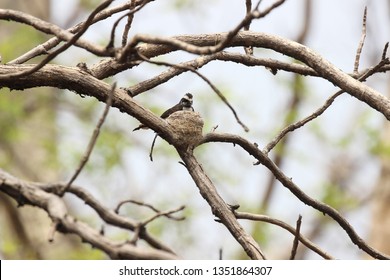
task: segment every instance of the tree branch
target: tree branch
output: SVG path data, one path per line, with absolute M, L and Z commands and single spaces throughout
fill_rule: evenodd
M 177 259 L 177 256 L 168 252 L 150 248 L 139 248 L 127 243 L 120 243 L 112 241 L 88 225 L 78 220 L 69 214 L 64 201 L 58 196 L 52 193 L 46 192 L 32 183 L 18 179 L 0 169 L 0 190 L 12 197 L 21 205 L 28 204 L 41 208 L 46 211 L 55 226 L 55 230 L 65 233 L 72 233 L 78 235 L 82 240 L 103 251 L 113 259 Z
M 248 234 L 244 230 L 237 220 L 234 214 L 218 193 L 214 185 L 202 168 L 192 153 L 192 151 L 186 151 L 178 149 L 178 152 L 184 163 L 189 173 L 193 179 L 200 192 L 200 193 L 210 206 L 213 214 L 223 223 L 232 235 L 242 247 L 248 256 L 252 259 L 265 259 L 265 256 L 256 241 Z
M 235 212 L 235 216 L 239 219 L 245 219 L 255 221 L 260 221 L 276 225 L 290 232 L 291 234 L 296 235 L 296 231 L 293 227 L 286 223 L 282 221 L 265 215 L 255 214 L 243 212 Z M 301 234 L 299 232 L 298 238 L 300 242 L 313 251 L 324 258 L 325 259 L 334 259 L 333 257 L 321 249 L 315 244 Z
M 317 200 L 312 198 L 305 193 L 293 182 L 291 178 L 287 177 L 264 153 L 260 151 L 256 144 L 251 143 L 245 139 L 237 135 L 230 134 L 208 133 L 199 144 L 202 144 L 210 142 L 221 142 L 232 143 L 241 147 L 249 154 L 256 158 L 259 162 L 270 170 L 279 182 L 297 197 L 300 201 L 329 216 L 339 224 L 343 228 L 354 244 L 371 256 L 377 259 L 390 259 L 390 257 L 376 250 L 368 245 L 356 232 L 346 219 L 344 219 L 340 213 L 330 206 Z
M 13 60 L 7 63 L 10 64 L 22 64 L 35 57 L 43 54 L 47 54 L 47 52 L 58 45 L 62 40 L 57 37 L 54 37 L 32 49 L 24 54 Z M 111 16 L 115 14 L 131 8 L 131 3 L 126 3 L 112 8 L 108 8 L 101 11 L 93 18 L 92 24 L 106 19 Z M 74 34 L 78 32 L 83 26 L 86 22 L 82 22 L 66 30 Z M 140 5 L 145 0 L 135 0 L 135 6 Z
M 268 144 L 266 146 L 263 151 L 267 155 L 287 134 L 301 127 L 323 114 L 333 103 L 335 99 L 339 96 L 345 92 L 343 90 L 339 90 L 328 98 L 323 105 L 308 116 L 301 120 L 289 125 L 285 128 Z M 385 58 L 376 65 L 367 70 L 363 74 L 359 75 L 358 80 L 364 82 L 368 78 L 374 74 L 379 72 L 384 66 L 389 64 L 390 62 L 388 58 Z
M 46 34 L 55 35 L 59 40 L 69 42 L 75 35 L 68 31 L 61 28 L 54 24 L 40 19 L 28 14 L 19 11 L 0 9 L 0 20 L 14 21 L 28 25 Z M 78 39 L 73 45 L 83 48 L 89 52 L 99 56 L 107 56 L 108 54 L 107 50 L 103 47 L 91 43 L 83 39 Z
M 380 112 L 390 121 L 390 100 L 385 96 L 358 81 L 339 69 L 324 58 L 309 48 L 303 45 L 287 39 L 274 35 L 263 33 L 247 31 L 241 31 L 232 39 L 227 47 L 240 46 L 251 46 L 271 49 L 282 54 L 292 57 L 304 63 L 315 71 L 318 75 L 334 84 L 351 95 L 364 102 L 376 110 Z M 147 43 L 137 47 L 137 52 L 149 58 L 171 52 L 177 50 L 182 50 L 196 54 L 210 54 L 214 50 L 211 46 L 222 42 L 227 35 L 226 33 L 220 33 L 216 34 L 185 35 L 170 37 L 162 37 L 138 34 L 133 38 L 133 42 L 143 42 Z M 126 63 L 115 66 L 120 68 Z M 110 65 L 111 70 L 113 65 Z

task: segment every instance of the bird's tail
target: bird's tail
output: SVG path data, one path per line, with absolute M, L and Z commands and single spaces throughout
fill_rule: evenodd
M 137 127 L 132 130 L 135 131 L 142 129 L 146 129 L 148 128 L 144 125 L 142 124 Z

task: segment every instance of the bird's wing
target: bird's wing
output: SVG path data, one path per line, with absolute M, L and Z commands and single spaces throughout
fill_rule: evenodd
M 182 110 L 182 106 L 180 103 L 170 108 L 161 114 L 163 115 L 159 116 L 164 119 L 166 118 L 173 113 L 177 111 L 178 111 Z

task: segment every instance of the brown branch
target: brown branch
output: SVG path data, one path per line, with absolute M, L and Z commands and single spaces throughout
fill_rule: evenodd
M 303 126 L 321 115 L 329 108 L 337 97 L 344 93 L 344 90 L 339 90 L 327 99 L 323 105 L 307 117 L 292 124 L 283 129 L 271 142 L 267 144 L 263 151 L 267 155 L 287 134 Z M 376 65 L 370 68 L 364 73 L 359 76 L 358 80 L 362 82 L 366 81 L 366 79 L 376 73 L 380 72 L 382 68 L 390 63 L 389 59 L 384 58 L 386 59 L 382 60 Z
M 13 198 L 20 203 L 25 204 L 30 204 L 40 208 L 47 212 L 56 230 L 66 234 L 76 234 L 85 242 L 90 244 L 94 247 L 103 251 L 113 259 L 177 259 L 177 256 L 171 253 L 151 248 L 139 248 L 127 243 L 121 243 L 111 240 L 103 235 L 98 231 L 92 228 L 87 224 L 76 219 L 68 211 L 66 205 L 62 198 L 52 193 L 48 193 L 36 185 L 36 183 L 27 182 L 14 177 L 0 169 L 0 190 Z
M 107 98 L 111 91 L 111 86 L 102 81 L 97 79 L 85 72 L 77 68 L 53 65 L 49 64 L 38 71 L 30 75 L 9 81 L 2 81 L 0 85 L 4 87 L 8 87 L 12 89 L 23 89 L 40 86 L 47 86 L 65 89 L 76 92 L 82 96 L 91 96 L 96 98 L 102 102 L 106 102 Z M 132 98 L 128 94 L 124 89 L 116 89 L 114 93 L 112 106 L 117 108 L 122 112 L 134 117 L 147 126 L 155 131 L 165 140 L 170 144 L 177 140 L 169 125 L 162 119 L 140 105 Z M 30 69 L 34 66 L 28 65 L 0 65 L 0 73 L 5 74 L 11 72 Z
M 244 219 L 256 221 L 260 221 L 276 225 L 286 230 L 292 234 L 298 237 L 299 241 L 308 248 L 319 255 L 325 259 L 334 259 L 333 257 L 326 252 L 321 249 L 315 244 L 305 237 L 304 237 L 300 232 L 298 236 L 296 230 L 293 227 L 286 223 L 282 221 L 265 215 L 255 214 L 243 212 L 235 212 L 235 216 L 239 219 Z
M 347 234 L 353 243 L 357 245 L 358 247 L 371 256 L 377 259 L 390 259 L 390 257 L 376 250 L 368 245 L 357 233 L 345 218 L 336 210 L 330 206 L 324 203 L 312 198 L 305 193 L 288 177 L 279 169 L 267 155 L 259 150 L 258 146 L 239 136 L 231 134 L 208 133 L 199 144 L 202 144 L 210 142 L 219 142 L 232 143 L 241 147 L 250 155 L 256 158 L 259 162 L 270 170 L 279 182 L 305 204 L 310 206 L 320 212 L 329 216 L 341 226 Z
M 190 71 L 190 69 L 196 69 L 200 68 L 205 65 L 209 62 L 215 59 L 214 54 L 209 56 L 201 56 L 196 58 L 196 59 L 185 62 L 179 64 L 175 64 L 177 67 L 171 67 L 167 70 L 152 78 L 141 82 L 135 85 L 128 87 L 127 89 L 131 94 L 132 97 L 136 96 L 141 93 L 149 90 L 156 87 L 185 72 Z M 96 67 L 91 71 L 96 72 Z
M 139 227 L 140 223 L 136 221 L 131 220 L 130 218 L 121 216 L 106 207 L 105 207 L 83 188 L 72 185 L 68 190 L 68 192 L 73 194 L 82 200 L 93 209 L 94 209 L 101 219 L 107 223 L 114 226 L 125 229 L 129 230 L 134 231 Z M 152 236 L 145 230 L 144 230 L 139 233 L 139 238 L 143 239 L 146 242 L 151 246 L 156 249 L 161 250 L 174 254 L 174 251 L 170 248 Z M 61 183 L 57 186 L 51 187 L 43 186 L 43 188 L 51 192 L 58 193 L 63 186 Z
M 289 124 L 291 121 L 295 121 L 295 114 L 291 114 L 291 112 L 298 112 L 300 105 L 302 101 L 302 94 L 301 90 L 305 87 L 304 82 L 304 78 L 299 75 L 295 73 L 292 78 L 291 93 L 291 97 L 288 106 L 285 110 L 287 113 L 283 120 L 284 126 Z M 302 5 L 303 11 L 302 24 L 301 29 L 297 36 L 297 42 L 303 45 L 310 31 L 312 15 L 312 0 L 305 0 Z M 262 211 L 267 211 L 268 207 L 273 195 L 276 188 L 276 180 L 274 176 L 270 176 L 267 181 L 264 194 L 263 194 L 259 208 Z M 288 147 L 290 139 L 286 136 L 280 144 L 279 148 L 279 152 L 275 154 L 274 162 L 277 166 L 281 166 L 284 164 L 285 158 L 284 156 Z M 275 70 L 271 68 L 271 71 L 274 72 Z
M 149 155 L 150 161 L 153 161 L 153 151 L 156 139 L 157 139 L 158 135 L 159 134 L 155 134 L 155 135 L 152 142 Z
M 297 252 L 297 250 L 299 243 L 300 231 L 302 219 L 302 217 L 303 216 L 299 215 L 296 225 L 295 236 L 293 243 L 293 246 L 291 251 L 290 260 L 294 260 Z
M 211 208 L 212 212 L 225 226 L 251 259 L 265 259 L 265 256 L 256 242 L 242 227 L 238 222 L 234 214 L 229 207 L 218 193 L 214 185 L 194 156 L 190 150 L 177 150 L 184 163 L 184 164 L 199 190 L 201 195 L 207 202 Z
M 126 45 L 127 41 L 128 33 L 131 27 L 132 22 L 134 17 L 134 14 L 140 10 L 148 3 L 152 1 L 153 0 L 143 0 L 142 3 L 141 2 L 137 8 L 136 2 L 138 1 L 131 0 L 130 7 L 130 11 L 121 16 L 120 18 L 115 21 L 112 27 L 111 31 L 110 40 L 106 48 L 109 49 L 114 47 L 116 29 L 121 20 L 125 18 L 125 17 L 129 18 L 125 26 L 124 31 L 122 35 L 122 46 Z
M 131 203 L 137 205 L 146 207 L 150 209 L 158 215 L 159 216 L 155 217 L 152 219 L 150 220 L 153 220 L 158 217 L 163 216 L 173 220 L 180 221 L 186 219 L 183 217 L 175 217 L 170 214 L 178 212 L 185 208 L 185 206 L 180 206 L 178 209 L 165 211 L 161 211 L 156 208 L 152 205 L 142 202 L 131 199 L 129 199 L 120 202 L 115 209 L 115 213 L 119 213 L 119 209 L 125 204 L 127 203 Z M 144 224 L 145 224 L 145 222 L 141 223 Z
M 0 75 L 0 81 L 4 80 L 8 80 L 25 76 L 30 75 L 43 67 L 58 55 L 76 43 L 76 42 L 87 30 L 93 22 L 93 20 L 96 14 L 110 5 L 113 0 L 107 0 L 101 4 L 90 14 L 85 22 L 79 31 L 66 43 L 51 53 L 46 57 L 38 64 L 33 67 L 33 68 L 20 72 L 13 73 L 8 75 Z
M 354 65 L 354 69 L 353 71 L 354 73 L 358 73 L 358 71 L 360 60 L 361 53 L 363 48 L 366 36 L 366 28 L 367 10 L 367 5 L 364 10 L 362 28 L 362 32 L 361 36 L 356 53 L 355 61 Z
M 121 216 L 117 213 L 106 207 L 100 202 L 91 194 L 87 191 L 81 187 L 73 185 L 71 185 L 67 192 L 73 194 L 94 210 L 105 223 L 127 230 L 134 231 L 139 227 L 140 223 L 127 217 Z M 156 249 L 165 251 L 170 253 L 175 254 L 173 250 L 161 242 L 156 239 L 152 236 L 145 230 L 144 230 L 139 233 L 139 238 L 143 239 L 147 243 L 151 246 Z M 64 183 L 56 183 L 52 184 L 48 183 L 30 183 L 32 186 L 53 194 L 60 195 L 61 191 L 65 185 Z
M 249 15 L 252 9 L 252 0 L 246 0 L 246 14 Z M 249 46 L 250 47 L 244 47 L 244 48 L 246 55 L 253 55 L 253 47 Z M 251 28 L 250 27 L 251 22 L 248 23 L 248 24 L 244 26 L 244 30 L 247 31 Z M 260 3 L 262 1 L 259 1 L 259 5 Z
M 56 37 L 53 37 L 45 42 L 30 50 L 17 58 L 16 58 L 11 61 L 7 64 L 20 64 L 24 63 L 33 58 L 40 55 L 45 54 L 51 49 L 57 46 L 62 40 Z M 108 8 L 101 11 L 93 18 L 92 24 L 104 20 L 109 17 L 115 14 L 123 11 L 129 9 L 131 4 L 126 3 L 112 8 Z M 82 22 L 66 30 L 72 33 L 77 33 L 83 26 L 86 22 Z M 141 5 L 139 4 L 145 0 L 136 0 L 136 5 Z
M 0 9 L 0 20 L 4 20 L 17 22 L 26 24 L 46 34 L 54 35 L 62 41 L 68 42 L 73 39 L 74 34 L 68 31 L 61 28 L 54 24 L 40 19 L 28 14 L 19 11 Z M 100 47 L 87 41 L 82 39 L 78 39 L 78 40 L 74 42 L 74 45 L 82 48 L 96 55 L 100 56 L 104 56 L 109 55 L 104 47 Z
M 247 13 L 243 20 L 233 29 L 221 37 L 220 38 L 219 42 L 215 42 L 215 44 L 211 46 L 198 47 L 190 44 L 188 44 L 174 38 L 168 39 L 167 38 L 151 36 L 143 34 L 139 34 L 135 35 L 131 41 L 124 47 L 121 53 L 118 58 L 119 62 L 123 62 L 134 52 L 134 48 L 138 45 L 136 44 L 143 42 L 157 44 L 165 44 L 173 46 L 179 49 L 184 49 L 189 52 L 202 55 L 206 55 L 215 53 L 220 51 L 229 46 L 232 41 L 243 27 L 248 25 L 253 19 L 257 19 L 262 18 L 269 14 L 273 10 L 285 2 L 285 0 L 279 0 L 269 7 L 269 8 L 262 12 L 258 12 L 258 7 L 261 1 L 259 1 L 253 12 Z
M 145 226 L 149 223 L 162 216 L 166 217 L 173 220 L 180 221 L 184 220 L 186 218 L 184 217 L 173 217 L 172 214 L 179 212 L 183 210 L 184 210 L 185 206 L 181 206 L 176 209 L 164 211 L 157 211 L 155 215 L 152 216 L 141 223 L 143 227 L 144 226 Z
M 232 39 L 228 46 L 248 46 L 268 48 L 301 61 L 313 69 L 323 78 L 334 84 L 358 99 L 366 103 L 373 108 L 383 114 L 386 118 L 390 120 L 390 100 L 385 96 L 373 89 L 361 83 L 342 71 L 318 54 L 309 48 L 303 45 L 275 35 L 248 31 L 241 31 Z M 186 35 L 171 37 L 164 37 L 144 35 L 136 35 L 136 39 L 150 44 L 143 44 L 137 47 L 137 52 L 149 58 L 176 50 L 184 50 L 191 53 L 198 54 L 208 54 L 211 47 L 223 41 L 227 33 L 221 33 L 217 34 Z

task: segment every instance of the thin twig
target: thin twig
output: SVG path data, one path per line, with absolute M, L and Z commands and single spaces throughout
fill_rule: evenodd
M 150 209 L 158 215 L 158 217 L 160 216 L 164 216 L 170 219 L 174 220 L 179 221 L 184 219 L 184 217 L 175 217 L 170 214 L 183 210 L 185 207 L 186 206 L 182 206 L 178 208 L 180 210 L 171 210 L 163 212 L 154 207 L 153 205 L 142 202 L 136 200 L 130 199 L 128 199 L 120 202 L 115 209 L 115 213 L 119 213 L 120 207 L 127 203 L 135 204 L 136 205 L 145 207 Z M 156 217 L 152 219 L 153 221 Z M 144 224 L 146 223 L 141 223 Z
M 152 142 L 152 143 L 149 155 L 150 160 L 153 161 L 153 151 L 156 139 L 157 139 L 158 135 L 157 133 L 156 133 Z
M 0 9 L 0 19 L 22 23 L 32 27 L 46 34 L 53 35 L 60 40 L 65 41 L 69 41 L 73 39 L 74 34 L 66 30 L 65 30 L 54 24 L 43 20 L 26 13 L 19 11 Z M 74 45 L 84 49 L 91 53 L 100 56 L 109 55 L 105 48 L 101 47 L 86 40 L 80 38 L 74 42 Z M 45 51 L 46 55 L 49 51 Z
M 130 11 L 126 13 L 117 19 L 114 23 L 111 30 L 110 40 L 106 48 L 109 49 L 114 47 L 116 29 L 120 22 L 120 21 L 126 17 L 128 18 L 122 37 L 122 46 L 126 45 L 127 41 L 128 33 L 130 29 L 133 19 L 135 13 L 142 9 L 145 5 L 151 1 L 152 0 L 143 0 L 143 1 L 137 8 L 136 5 L 136 1 L 132 0 L 130 6 Z
M 115 213 L 119 214 L 119 211 L 120 207 L 124 205 L 126 203 L 130 203 L 141 206 L 146 207 L 152 210 L 156 214 L 138 224 L 134 231 L 134 235 L 130 242 L 130 243 L 135 244 L 136 244 L 136 242 L 139 238 L 140 234 L 145 232 L 145 229 L 146 225 L 150 223 L 156 219 L 163 216 L 169 219 L 177 221 L 181 221 L 185 219 L 185 217 L 176 217 L 171 215 L 173 214 L 181 211 L 186 208 L 184 207 L 186 206 L 181 206 L 176 209 L 165 211 L 161 211 L 157 209 L 153 206 L 149 204 L 131 199 L 127 200 L 125 200 L 120 202 L 117 206 L 115 210 Z
M 292 249 L 291 251 L 290 260 L 294 260 L 296 255 L 297 250 L 299 243 L 300 231 L 302 219 L 302 217 L 303 216 L 299 215 L 296 225 L 295 236 L 293 243 Z
M 163 216 L 173 220 L 180 221 L 185 219 L 185 217 L 173 217 L 172 214 L 179 212 L 185 209 L 185 206 L 181 206 L 176 209 L 166 211 L 162 212 L 157 212 L 156 214 L 142 222 L 142 225 L 145 226 L 149 223 L 158 218 L 159 217 Z
M 146 225 L 150 223 L 159 217 L 164 216 L 168 218 L 173 220 L 180 221 L 185 219 L 185 217 L 181 217 L 177 218 L 178 217 L 173 217 L 172 214 L 176 213 L 183 210 L 186 206 L 180 206 L 179 208 L 172 210 L 162 212 L 154 208 L 153 206 L 140 202 L 130 200 L 126 202 L 131 202 L 137 204 L 137 205 L 146 206 L 156 212 L 156 214 L 142 222 L 140 222 L 134 231 L 134 234 L 131 240 L 127 242 L 135 245 L 139 239 L 141 235 L 145 232 L 146 226 Z
M 366 29 L 367 11 L 367 5 L 364 10 L 362 28 L 362 32 L 360 40 L 358 46 L 355 59 L 354 68 L 353 72 L 356 74 L 358 71 L 360 60 L 361 53 L 363 48 L 366 36 Z
M 87 163 L 90 156 L 98 138 L 100 131 L 101 128 L 108 114 L 110 108 L 112 104 L 113 96 L 115 91 L 116 85 L 116 83 L 114 83 L 111 88 L 111 89 L 107 98 L 105 109 L 94 130 L 90 140 L 86 151 L 73 175 L 61 192 L 63 194 L 67 191 L 72 184 L 81 172 L 85 165 Z
M 290 225 L 282 221 L 265 215 L 257 214 L 242 212 L 235 212 L 236 217 L 239 219 L 244 219 L 256 221 L 260 221 L 275 225 L 280 227 L 286 230 L 292 234 L 296 236 L 296 229 L 295 229 Z M 319 255 L 325 259 L 334 259 L 334 257 L 333 257 L 323 250 L 300 233 L 299 232 L 298 237 L 300 242 L 308 248 Z
M 279 182 L 305 204 L 310 206 L 322 213 L 329 216 L 341 226 L 354 244 L 371 256 L 378 259 L 390 259 L 390 256 L 380 252 L 370 246 L 362 239 L 351 225 L 337 210 L 326 204 L 311 197 L 304 192 L 293 182 L 291 178 L 285 175 L 281 170 L 266 154 L 259 150 L 258 146 L 250 142 L 244 138 L 236 135 L 224 133 L 225 134 L 215 133 L 207 133 L 199 144 L 199 145 L 210 142 L 221 142 L 230 143 L 238 145 L 245 150 L 248 154 L 253 156 L 263 165 L 270 170 Z
M 139 222 L 133 220 L 127 217 L 122 216 L 108 208 L 103 205 L 89 193 L 84 189 L 77 186 L 71 185 L 67 193 L 72 193 L 93 209 L 95 210 L 102 220 L 111 225 L 128 230 L 135 231 L 139 226 Z M 154 248 L 168 252 L 173 253 L 175 252 L 170 248 L 155 238 L 150 235 L 145 229 L 139 233 L 139 238 L 143 239 L 147 243 Z M 63 189 L 63 184 L 55 188 L 55 193 L 59 193 L 58 189 Z
M 206 55 L 215 53 L 220 51 L 227 47 L 236 36 L 241 29 L 249 24 L 254 19 L 259 19 L 264 17 L 270 13 L 273 10 L 285 2 L 285 0 L 279 0 L 272 5 L 263 12 L 259 12 L 257 9 L 261 1 L 259 1 L 255 8 L 252 12 L 246 14 L 244 18 L 235 28 L 228 32 L 226 34 L 220 41 L 217 45 L 200 47 L 174 38 L 166 38 L 162 37 L 150 36 L 143 34 L 139 34 L 135 35 L 132 39 L 123 49 L 121 53 L 118 58 L 118 62 L 125 62 L 128 57 L 136 51 L 135 47 L 141 42 L 148 43 L 169 45 L 179 49 L 185 50 L 188 52 L 201 55 Z
M 0 191 L 5 193 L 17 201 L 24 200 L 29 204 L 40 208 L 46 212 L 53 223 L 52 231 L 56 230 L 66 234 L 73 234 L 79 236 L 81 240 L 104 252 L 110 257 L 114 259 L 178 259 L 176 254 L 163 249 L 151 248 L 144 247 L 140 248 L 126 244 L 122 244 L 116 240 L 112 240 L 106 236 L 100 234 L 98 230 L 84 222 L 76 219 L 69 211 L 64 199 L 53 193 L 48 192 L 40 187 L 47 184 L 40 183 L 40 184 L 22 180 L 4 172 L 0 168 Z M 107 215 L 113 215 L 113 211 L 108 211 Z M 141 231 L 140 236 L 143 234 Z
M 27 52 L 7 63 L 8 64 L 21 64 L 26 62 L 31 59 L 40 55 L 45 54 L 63 41 L 59 37 L 54 37 L 41 44 L 35 47 Z M 108 9 L 103 10 L 98 13 L 93 19 L 92 24 L 104 20 L 109 17 L 115 14 L 123 11 L 129 9 L 130 4 L 126 3 L 119 6 Z M 67 31 L 73 33 L 73 34 L 79 31 L 83 26 L 86 22 L 81 22 L 66 30 Z M 142 0 L 137 0 L 137 6 L 141 1 Z
M 385 60 L 387 56 L 388 46 L 389 48 L 389 42 L 387 42 L 384 47 L 382 54 L 382 60 Z
M 89 16 L 81 28 L 79 32 L 74 35 L 68 42 L 51 53 L 39 63 L 30 69 L 23 71 L 6 75 L 0 75 L 0 79 L 4 79 L 9 80 L 18 77 L 26 76 L 31 74 L 37 71 L 43 67 L 58 55 L 63 52 L 70 47 L 75 44 L 75 43 L 87 30 L 91 25 L 96 14 L 110 5 L 114 0 L 107 0 L 99 5 Z
M 138 54 L 142 59 L 150 63 L 158 65 L 168 66 L 178 68 L 183 68 L 187 70 L 192 72 L 197 75 L 207 83 L 218 96 L 229 108 L 232 112 L 238 124 L 240 124 L 245 131 L 248 133 L 249 129 L 240 119 L 236 111 L 223 94 L 210 80 L 198 71 L 192 67 L 187 65 L 179 64 L 173 64 L 165 62 L 158 61 L 154 61 L 146 57 L 141 54 Z
M 246 0 L 246 14 L 249 14 L 251 12 L 252 8 L 252 0 Z M 244 47 L 244 48 L 246 55 L 253 55 L 253 47 L 251 46 L 247 47 Z M 250 27 L 251 22 L 248 23 L 248 24 L 244 26 L 244 30 L 247 31 L 251 28 Z

